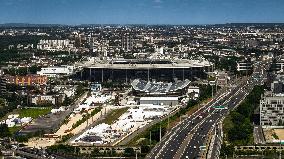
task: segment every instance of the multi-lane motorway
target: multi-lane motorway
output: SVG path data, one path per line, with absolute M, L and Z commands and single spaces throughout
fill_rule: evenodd
M 238 80 L 234 83 L 236 87 L 231 88 L 226 92 L 222 92 L 218 94 L 207 104 L 201 108 L 196 112 L 187 118 L 177 125 L 169 132 L 165 135 L 162 139 L 152 150 L 146 157 L 150 159 L 159 158 L 163 159 L 165 158 L 169 159 L 174 158 L 195 158 L 204 157 L 204 150 L 208 156 L 208 148 L 204 149 L 201 147 L 207 145 L 208 141 L 211 135 L 212 136 L 210 132 L 214 133 L 215 126 L 228 112 L 236 107 L 248 94 L 252 90 L 254 86 L 259 84 L 263 82 L 264 75 L 259 76 L 259 72 L 263 72 L 264 67 L 265 66 L 259 63 L 254 67 L 256 68 L 253 74 L 249 77 Z M 221 105 L 227 106 L 227 109 L 217 109 L 211 107 L 218 106 Z M 211 158 L 216 158 L 217 153 L 209 150 Z M 213 144 L 211 149 L 215 150 L 217 145 Z M 257 75 L 258 78 L 253 78 Z

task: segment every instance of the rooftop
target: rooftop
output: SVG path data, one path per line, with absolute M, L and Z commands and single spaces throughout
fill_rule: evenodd
M 189 60 L 185 59 L 177 60 L 158 60 L 156 59 L 152 60 L 148 60 L 128 59 L 122 59 L 120 60 L 110 60 L 97 62 L 91 63 L 76 63 L 79 65 L 85 67 L 93 68 L 97 68 L 124 69 L 137 69 L 160 68 L 182 68 L 201 67 L 210 66 L 213 64 L 206 60 Z
M 131 84 L 134 90 L 151 94 L 166 94 L 171 92 L 175 92 L 178 90 L 179 90 L 183 89 L 189 85 L 190 81 L 187 79 L 183 81 L 179 81 L 172 83 L 173 82 L 168 83 L 158 82 L 152 82 L 148 81 L 148 82 L 143 80 L 137 79 L 135 79 Z

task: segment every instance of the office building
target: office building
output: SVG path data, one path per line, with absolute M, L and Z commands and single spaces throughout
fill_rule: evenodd
M 126 52 L 131 51 L 133 48 L 133 40 L 132 36 L 128 35 L 124 35 L 121 40 L 122 49 Z
M 242 62 L 238 62 L 237 65 L 237 71 L 246 72 L 247 71 L 251 71 L 253 68 L 252 63 L 249 61 L 240 61 Z
M 69 39 L 64 40 L 60 40 L 56 39 L 58 40 L 40 40 L 38 44 L 37 45 L 37 49 L 42 50 L 54 51 L 67 50 L 71 47 L 73 47 L 73 44 L 71 44 Z
M 283 94 L 266 94 L 260 101 L 260 124 L 263 126 L 278 126 L 283 125 L 284 119 L 284 98 Z

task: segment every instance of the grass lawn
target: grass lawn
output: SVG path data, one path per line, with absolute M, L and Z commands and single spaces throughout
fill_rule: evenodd
M 20 118 L 25 117 L 32 117 L 34 119 L 42 115 L 46 115 L 47 114 L 50 112 L 52 108 L 48 107 L 42 109 L 34 108 L 30 108 L 24 109 L 26 108 L 20 109 L 18 110 L 19 116 Z
M 15 127 L 10 127 L 8 128 L 11 134 L 13 134 L 21 129 L 21 126 L 13 126 Z
M 120 108 L 122 109 L 117 109 L 113 110 L 101 121 L 99 122 L 102 123 L 111 124 L 116 120 L 130 108 Z
M 31 118 L 35 119 L 40 116 L 43 115 L 48 114 L 51 110 L 53 108 L 49 107 L 47 107 L 42 109 L 38 108 L 27 108 L 17 109 L 15 110 L 11 113 L 9 114 L 19 114 L 20 119 L 21 118 L 26 117 L 33 117 Z M 13 134 L 21 129 L 21 126 L 13 126 L 15 127 L 10 127 L 9 130 L 11 133 L 12 134 Z

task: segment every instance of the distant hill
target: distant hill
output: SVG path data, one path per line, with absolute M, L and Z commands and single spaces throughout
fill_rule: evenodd
M 37 24 L 21 23 L 3 23 L 5 24 L 0 24 L 0 27 L 10 27 L 8 28 L 18 27 L 22 28 L 29 27 L 62 27 L 67 26 L 69 25 L 55 24 Z
M 69 27 L 67 26 L 76 27 L 85 27 L 104 26 L 159 26 L 163 27 L 168 26 L 229 26 L 227 27 L 233 26 L 237 27 L 250 26 L 284 26 L 284 23 L 235 23 L 217 24 L 199 24 L 193 25 L 195 24 L 187 25 L 188 24 L 182 25 L 167 24 L 163 25 L 161 24 L 153 25 L 155 24 L 150 25 L 146 24 L 124 24 L 126 25 L 118 24 L 84 24 L 74 25 L 56 24 L 39 24 L 21 23 L 3 23 L 5 24 L 0 24 L 0 27 L 15 28 L 21 28 L 36 27 L 34 28 L 41 27 Z

